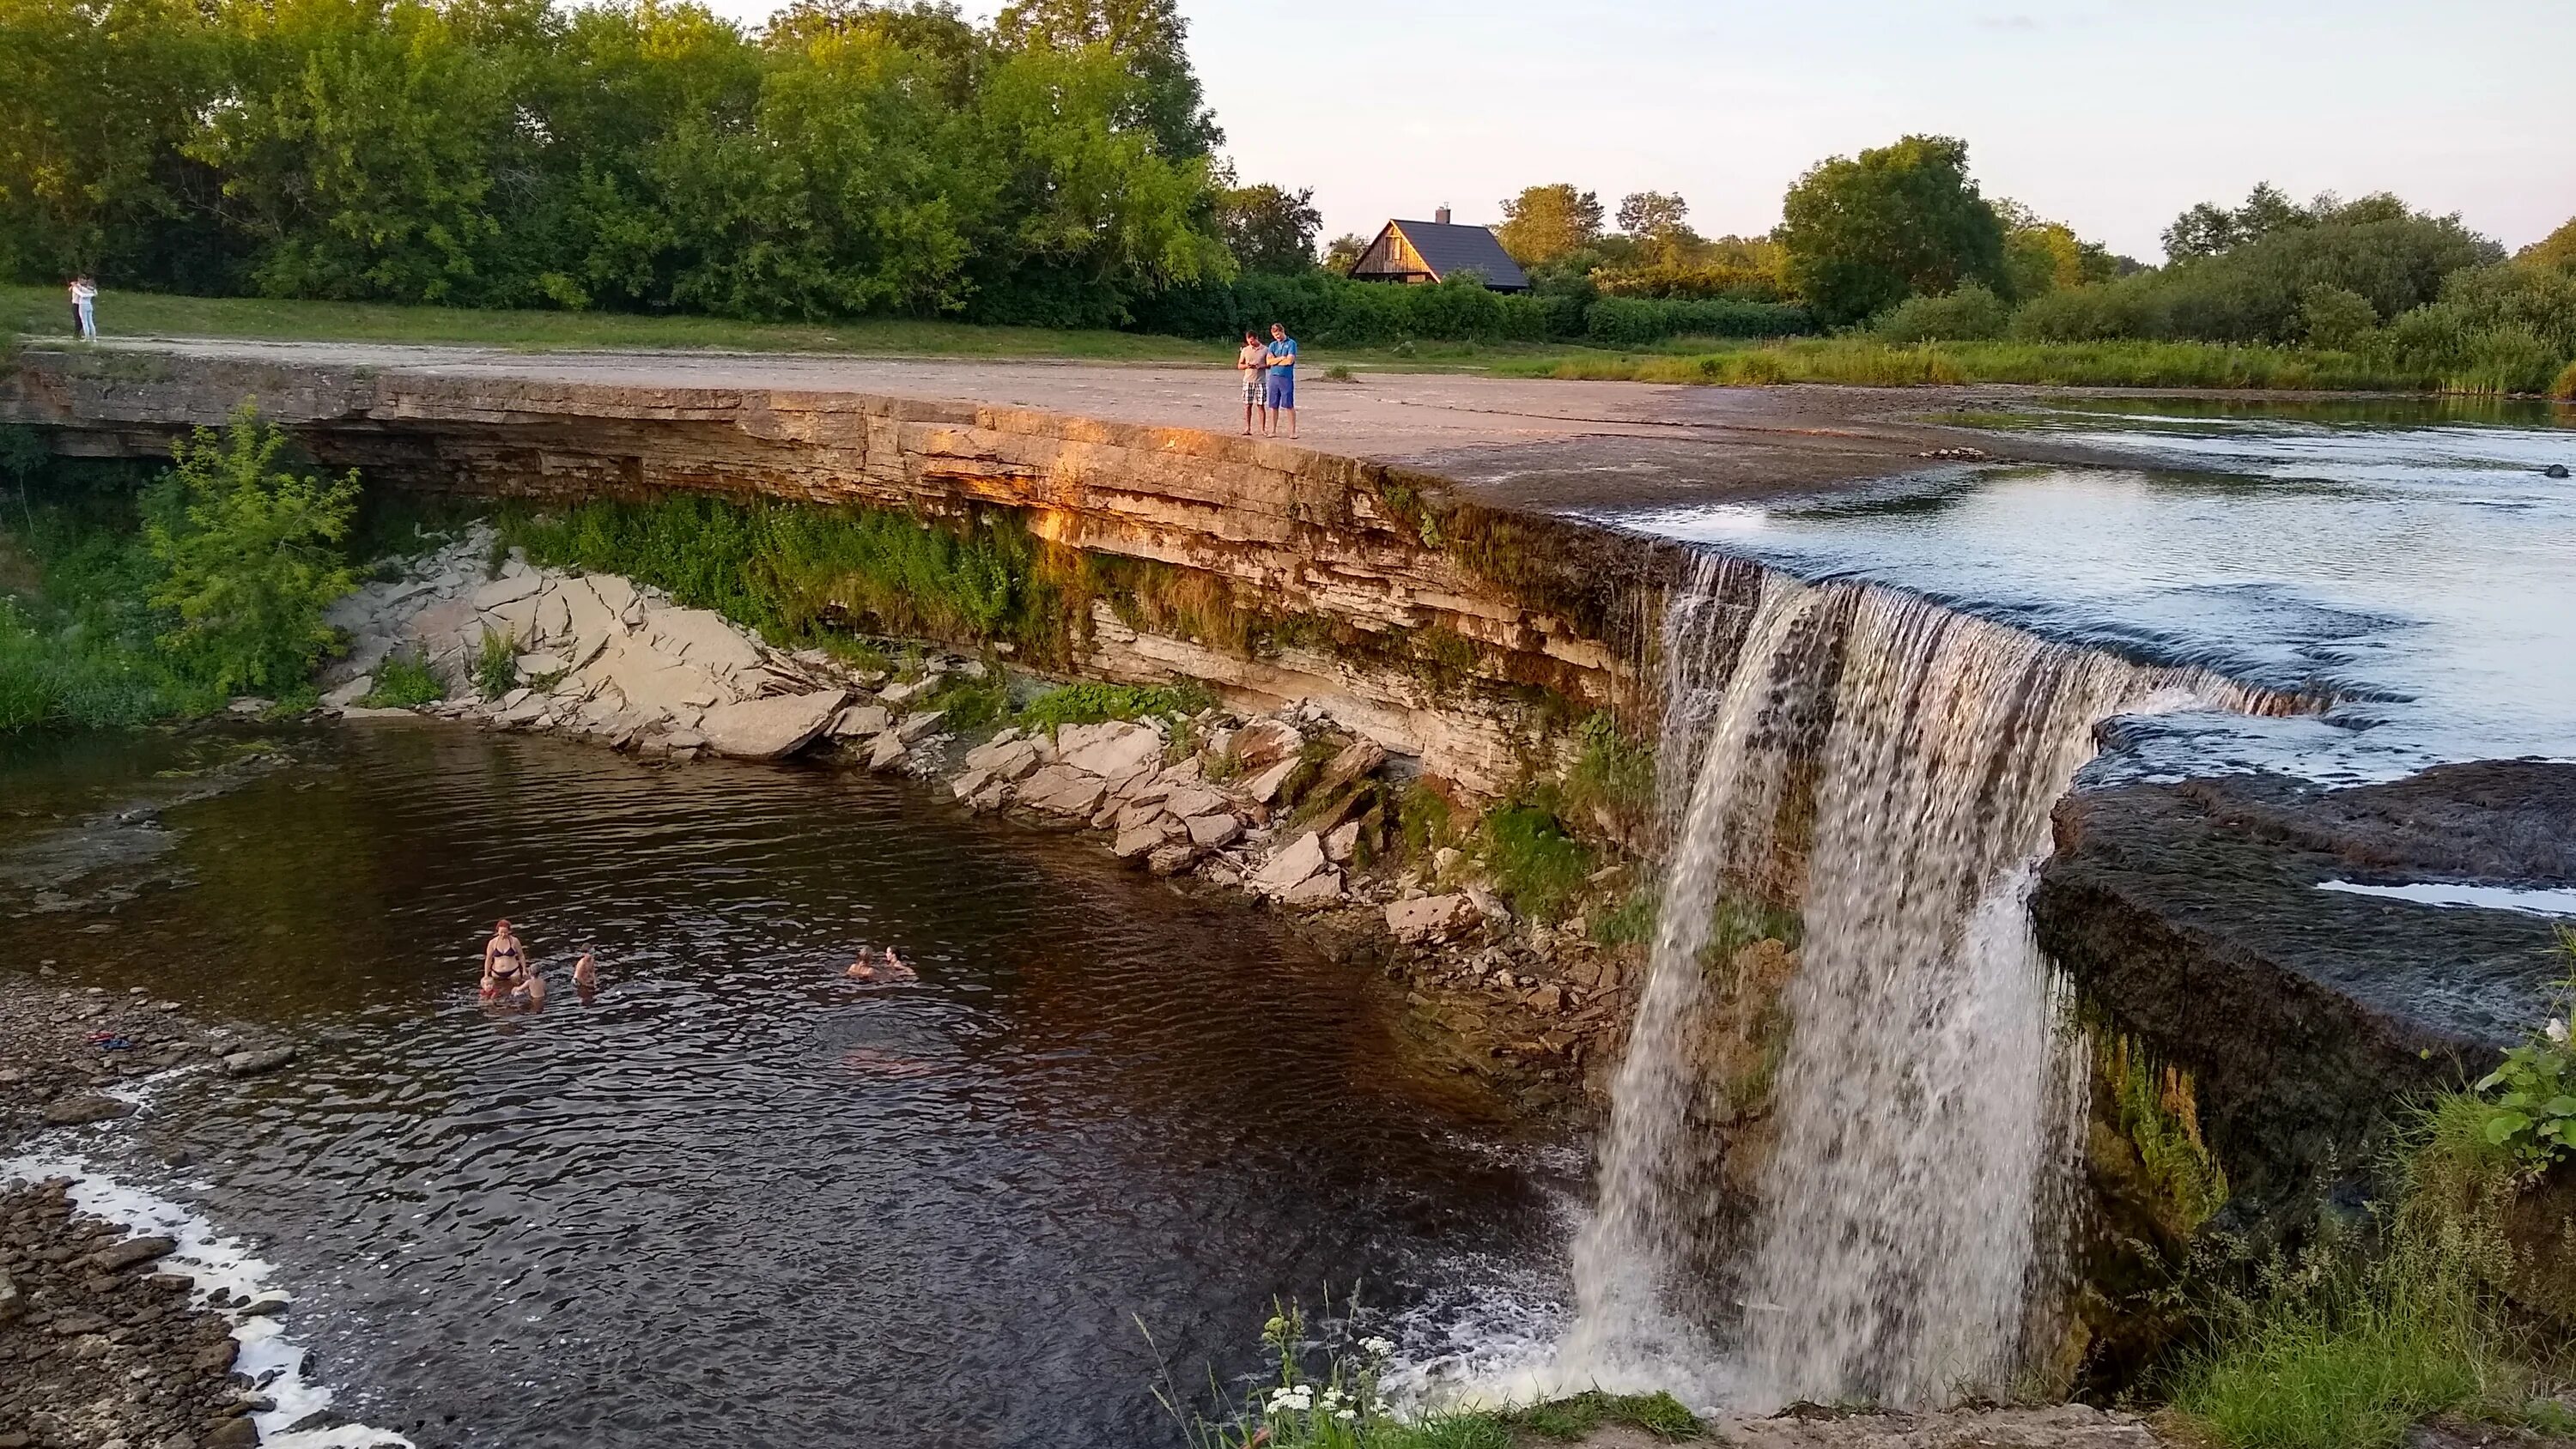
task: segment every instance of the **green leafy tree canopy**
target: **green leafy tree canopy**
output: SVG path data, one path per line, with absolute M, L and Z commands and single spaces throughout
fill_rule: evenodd
M 1542 266 L 1595 243 L 1603 233 L 1605 213 L 1597 194 L 1564 183 L 1527 187 L 1518 197 L 1502 202 L 1504 221 L 1494 229 L 1506 252 L 1524 267 Z
M 1821 320 L 1837 325 L 1860 321 L 1913 295 L 1945 295 L 1967 282 L 2003 287 L 2005 224 L 1968 175 L 1966 142 L 1947 137 L 1909 136 L 1890 146 L 1827 160 L 1810 170 L 1788 191 L 1777 239 L 1785 252 L 1792 281 Z
M 146 551 L 164 573 L 150 595 L 151 604 L 176 616 L 161 644 L 187 673 L 220 691 L 277 690 L 301 684 L 337 639 L 323 619 L 324 607 L 355 585 L 337 545 L 347 536 L 360 488 L 355 470 L 338 480 L 293 473 L 278 463 L 287 438 L 246 401 L 221 432 L 201 427 L 174 448 L 174 468 L 145 498 Z
M 1292 192 L 1271 183 L 1228 189 L 1217 197 L 1217 216 L 1221 233 L 1238 266 L 1245 272 L 1294 275 L 1315 266 L 1315 241 L 1321 225 L 1321 215 L 1313 205 L 1311 187 Z

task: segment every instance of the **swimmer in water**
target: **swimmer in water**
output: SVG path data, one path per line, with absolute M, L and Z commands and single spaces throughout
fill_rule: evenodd
M 525 995 L 529 993 L 532 976 L 528 969 L 524 945 L 516 935 L 508 919 L 500 919 L 486 946 L 483 956 L 480 996 L 485 1002 L 493 1001 L 509 995 Z
M 578 990 L 585 994 L 595 991 L 598 986 L 595 965 L 595 948 L 585 947 L 573 966 L 571 976 L 574 984 Z
M 871 961 L 869 949 L 862 943 L 855 960 L 845 969 L 844 975 L 849 979 L 865 982 L 877 980 L 877 969 Z
M 889 946 L 884 951 L 882 960 L 877 969 L 877 978 L 890 981 L 907 981 L 917 979 L 917 972 L 899 957 L 894 948 Z

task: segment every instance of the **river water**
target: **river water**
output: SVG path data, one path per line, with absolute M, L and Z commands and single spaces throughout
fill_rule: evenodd
M 2296 406 L 2156 400 L 2040 406 L 2003 422 L 2137 460 L 2132 467 L 1958 467 L 1927 463 L 1923 474 L 1875 488 L 1764 504 L 1674 508 L 1607 518 L 1622 527 L 1710 545 L 1814 579 L 1859 580 L 1893 585 L 2062 642 L 2103 648 L 2150 663 L 2199 665 L 2268 689 L 2326 694 L 2336 702 L 2322 717 L 2258 721 L 2198 716 L 2136 742 L 2136 758 L 2170 771 L 2269 768 L 2337 784 L 2383 780 L 2446 761 L 2529 756 L 2576 760 L 2576 480 L 2546 476 L 2550 463 L 2576 468 L 2576 407 L 2371 402 Z
M 57 1145 L 249 1237 L 299 1301 L 289 1321 L 348 1414 L 426 1445 L 1171 1444 L 1180 1435 L 1152 1393 L 1164 1372 L 1186 1402 L 1257 1366 L 1253 1342 L 1274 1298 L 1363 1289 L 1405 1333 L 1486 1266 L 1561 1253 L 1566 1164 L 1439 1080 L 1409 1080 L 1373 974 L 1326 960 L 1236 904 L 1197 902 L 1120 868 L 1092 845 L 926 808 L 914 788 L 816 768 L 648 767 L 593 747 L 422 722 L 269 737 L 205 734 L 0 742 L 0 903 L 17 972 L 49 959 L 77 985 L 145 986 L 212 1019 L 253 1020 L 303 1045 L 292 1070 L 236 1083 L 207 1072 L 161 1083 L 143 1116 Z M 494 1013 L 474 999 L 480 931 L 506 912 L 554 971 L 555 996 L 540 1014 Z M 837 977 L 859 943 L 894 943 L 919 964 L 918 986 L 870 988 Z M 597 944 L 604 990 L 575 1000 L 562 961 L 580 943 Z

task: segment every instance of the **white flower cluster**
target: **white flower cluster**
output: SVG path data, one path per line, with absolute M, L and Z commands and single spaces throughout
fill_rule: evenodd
M 1369 1356 L 1382 1359 L 1391 1356 L 1395 1349 L 1395 1343 L 1381 1336 L 1370 1336 L 1360 1340 L 1359 1347 Z
M 1267 1407 L 1273 1415 L 1287 1410 L 1302 1413 L 1312 1410 L 1314 1402 L 1314 1391 L 1311 1385 L 1298 1384 L 1291 1386 L 1284 1386 L 1272 1391 Z
M 2561 1045 L 2567 1045 L 2570 1040 L 2570 1025 L 2568 1021 L 2553 1017 L 2545 1022 L 2545 1033 L 2552 1042 Z

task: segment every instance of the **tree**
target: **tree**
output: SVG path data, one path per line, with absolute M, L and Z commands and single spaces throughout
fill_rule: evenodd
M 339 481 L 293 473 L 277 466 L 287 438 L 246 401 L 221 433 L 201 427 L 174 448 L 175 467 L 145 498 L 144 544 L 164 575 L 148 596 L 153 607 L 174 612 L 178 623 L 160 641 L 191 675 L 224 693 L 300 686 L 337 638 L 323 618 L 324 607 L 355 585 L 337 546 L 347 533 L 360 488 L 355 470 Z
M 1347 233 L 1333 239 L 1326 248 L 1323 265 L 1332 271 L 1346 273 L 1365 253 L 1372 239 L 1355 233 Z
M 2006 297 L 2019 302 L 2051 291 L 2110 280 L 2119 273 L 2117 260 L 2102 245 L 2081 240 L 2068 225 L 2042 219 L 2024 205 L 2007 199 L 1992 203 L 2006 228 L 2004 268 Z
M 1528 187 L 1517 198 L 1501 203 L 1505 221 L 1494 230 L 1506 252 L 1524 267 L 1543 265 L 1597 241 L 1603 233 L 1604 211 L 1596 193 L 1579 191 L 1568 183 Z
M 2515 255 L 2519 261 L 2576 273 L 2576 218 L 2572 218 L 2545 237 Z
M 1270 183 L 1224 190 L 1217 199 L 1217 220 L 1228 249 L 1244 272 L 1295 274 L 1315 266 L 1314 243 L 1321 224 L 1320 213 L 1313 207 L 1311 187 L 1291 192 Z
M 1784 221 L 1774 235 L 1786 252 L 1791 278 L 1818 318 L 1834 326 L 1860 321 L 1913 295 L 1942 296 L 1971 280 L 1996 288 L 2004 285 L 2004 224 L 1967 174 L 1967 146 L 1962 140 L 1911 135 L 1890 146 L 1824 161 L 1801 177 L 1784 199 Z
M 1186 51 L 1187 23 L 1179 14 L 1174 0 L 1020 0 L 1001 9 L 993 24 L 1000 43 L 1014 49 L 1072 49 L 1094 45 L 1104 46 L 1143 84 L 1124 119 L 1152 131 L 1167 157 L 1208 156 L 1225 138 L 1208 108 Z
M 1685 221 L 1688 210 L 1688 203 L 1678 193 L 1634 192 L 1622 200 L 1616 212 L 1617 225 L 1623 233 L 1642 240 L 1691 235 Z
M 2282 230 L 2309 225 L 2317 219 L 2315 211 L 2300 206 L 2278 188 L 2265 181 L 2252 188 L 2244 205 L 2231 210 L 2206 201 L 2182 213 L 2161 235 L 2169 261 L 2179 262 L 2217 255 Z M 2337 204 L 2330 195 L 2318 198 L 2319 209 L 2330 210 Z

